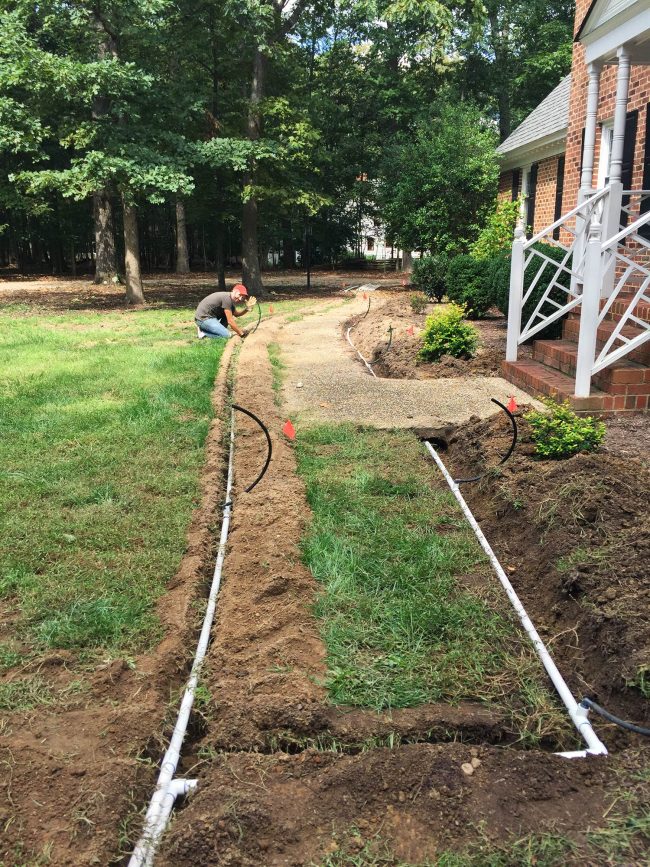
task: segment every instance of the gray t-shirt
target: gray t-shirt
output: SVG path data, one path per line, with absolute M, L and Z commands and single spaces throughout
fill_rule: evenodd
M 205 297 L 198 305 L 195 314 L 195 321 L 201 321 L 210 318 L 217 318 L 223 325 L 227 325 L 227 321 L 225 313 L 226 310 L 233 310 L 234 306 L 231 296 L 229 292 L 215 292 Z

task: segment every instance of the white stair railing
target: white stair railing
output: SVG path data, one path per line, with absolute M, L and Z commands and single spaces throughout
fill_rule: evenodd
M 585 239 L 589 232 L 592 221 L 597 220 L 599 225 L 609 192 L 609 187 L 594 193 L 565 215 L 529 239 L 525 239 L 522 226 L 517 227 L 513 244 L 511 266 L 506 360 L 512 362 L 517 360 L 518 346 L 581 304 L 586 248 Z M 522 311 L 543 277 L 546 288 L 522 328 Z M 560 250 L 560 259 L 556 260 L 534 247 L 542 240 Z M 524 291 L 526 270 L 540 260 L 542 260 L 527 289 Z M 556 230 L 570 234 L 572 240 L 567 244 L 552 237 Z
M 638 307 L 642 304 L 650 305 L 650 261 L 645 264 L 637 258 L 632 258 L 637 250 L 650 249 L 650 245 L 638 232 L 644 226 L 650 227 L 650 210 L 622 230 L 615 236 L 602 244 L 603 268 L 614 267 L 616 273 L 620 275 L 610 296 L 600 311 L 596 325 L 596 329 L 605 321 L 613 305 L 624 300 L 627 305 L 616 324 L 611 334 L 593 363 L 591 370 L 592 375 L 621 359 L 650 339 L 650 323 L 647 318 L 639 315 Z M 634 325 L 640 331 L 629 338 L 623 333 L 626 326 Z

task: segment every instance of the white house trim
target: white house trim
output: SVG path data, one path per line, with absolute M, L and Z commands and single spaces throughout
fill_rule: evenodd
M 501 171 L 506 171 L 548 158 L 565 153 L 566 147 L 566 129 L 561 132 L 530 143 L 507 153 L 500 159 Z
M 610 64 L 618 62 L 617 52 L 621 45 L 629 45 L 630 59 L 635 65 L 650 64 L 650 0 L 639 0 L 639 1 L 601 24 L 592 31 L 586 30 L 578 35 L 579 40 L 585 47 L 585 60 L 587 64 L 599 62 Z

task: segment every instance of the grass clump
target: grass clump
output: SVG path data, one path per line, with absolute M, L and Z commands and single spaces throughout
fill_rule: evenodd
M 271 364 L 272 378 L 272 386 L 274 394 L 274 401 L 278 408 L 281 404 L 281 394 L 283 378 L 283 373 L 285 366 L 280 357 L 280 347 L 278 343 L 273 342 L 268 344 L 267 349 L 269 360 Z
M 531 742 L 558 730 L 558 713 L 542 682 L 543 675 L 531 652 L 523 651 L 517 630 L 501 599 L 502 614 L 490 600 L 490 590 L 481 595 L 469 591 L 463 579 L 471 573 L 473 584 L 491 583 L 484 556 L 469 526 L 462 521 L 454 498 L 437 476 L 435 467 L 426 457 L 420 444 L 409 434 L 361 429 L 346 424 L 339 427 L 323 426 L 305 431 L 298 444 L 299 469 L 305 480 L 314 523 L 303 545 L 305 561 L 323 587 L 315 608 L 327 648 L 330 698 L 335 703 L 377 708 L 404 707 L 442 700 L 478 700 L 509 707 L 518 732 Z
M 25 678 L 11 681 L 0 684 L 0 710 L 17 712 L 32 709 L 33 707 L 51 704 L 55 700 L 48 685 L 41 678 Z
M 93 312 L 33 316 L 5 308 L 0 313 L 0 365 L 5 373 L 0 384 L 3 411 L 0 421 L 0 513 L 4 517 L 0 541 L 0 598 L 8 598 L 19 613 L 21 648 L 27 656 L 53 648 L 118 651 L 146 649 L 161 635 L 154 605 L 181 562 L 191 510 L 197 503 L 205 440 L 213 413 L 210 396 L 224 341 L 198 341 L 180 317 L 191 323 L 192 311 L 150 310 L 98 314 Z
M 591 417 L 579 417 L 570 408 L 568 402 L 559 404 L 551 399 L 544 399 L 548 412 L 533 410 L 524 416 L 531 426 L 535 452 L 540 458 L 555 459 L 562 459 L 570 457 L 580 452 L 592 452 L 598 448 L 604 438 L 606 430 L 605 425 Z
M 450 304 L 443 310 L 438 311 L 427 318 L 423 334 L 423 343 L 417 357 L 425 361 L 437 361 L 444 355 L 449 355 L 456 358 L 469 358 L 475 353 L 478 343 L 478 333 L 472 325 L 464 321 L 465 311 L 462 306 L 455 304 Z

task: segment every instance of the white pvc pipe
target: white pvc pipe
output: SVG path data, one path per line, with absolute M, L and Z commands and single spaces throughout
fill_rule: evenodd
M 346 338 L 349 343 L 355 351 L 361 360 L 370 372 L 374 378 L 378 378 L 377 377 L 372 367 L 369 363 L 357 348 L 354 344 L 350 338 L 350 332 L 354 326 L 350 326 L 347 330 L 346 334 Z
M 231 504 L 230 499 L 233 477 L 234 433 L 234 412 L 231 411 L 230 447 L 226 489 L 220 539 L 214 574 L 202 627 L 193 664 L 183 697 L 175 727 L 167 750 L 163 759 L 156 787 L 146 814 L 143 833 L 130 858 L 129 867 L 151 867 L 160 836 L 164 831 L 176 798 L 194 788 L 198 784 L 196 780 L 175 779 L 175 774 L 188 724 L 200 673 L 200 669 L 206 654 L 215 613 L 217 596 L 219 590 L 231 515 Z
M 580 707 L 577 703 L 530 619 L 510 582 L 462 495 L 458 486 L 450 475 L 434 448 L 427 441 L 426 446 L 440 469 L 479 541 L 518 615 L 523 626 L 532 641 L 533 645 L 567 710 L 577 730 L 587 745 L 588 753 L 594 755 L 607 755 L 607 749 L 594 732 L 587 715 L 587 709 Z M 578 757 L 582 752 L 567 754 L 560 754 L 568 757 Z

